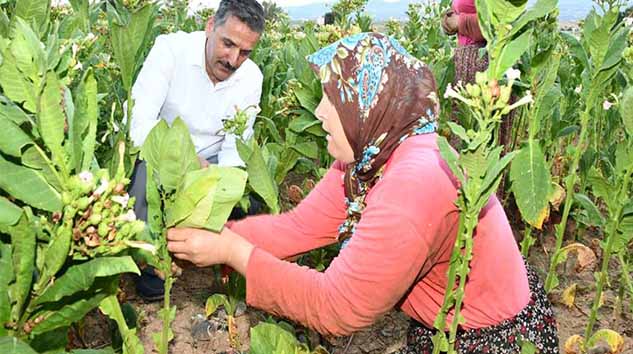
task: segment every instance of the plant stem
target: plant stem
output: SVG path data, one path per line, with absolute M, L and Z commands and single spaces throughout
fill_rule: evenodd
M 163 325 L 161 335 L 161 344 L 159 350 L 160 354 L 168 354 L 169 340 L 171 320 L 170 317 L 171 308 L 170 301 L 170 294 L 173 283 L 173 278 L 169 270 L 169 274 L 165 274 L 164 294 L 163 319 Z M 171 265 L 168 267 L 171 268 Z
M 573 202 L 573 198 L 575 190 L 575 185 L 577 178 L 576 170 L 578 169 L 580 159 L 584 151 L 584 147 L 588 132 L 588 124 L 590 116 L 590 111 L 593 105 L 589 101 L 582 115 L 581 120 L 581 131 L 579 139 L 571 166 L 568 172 L 569 174 L 567 178 L 563 179 L 566 189 L 566 195 L 563 213 L 560 223 L 556 229 L 556 246 L 552 253 L 554 256 L 561 249 L 569 215 Z M 548 272 L 545 283 L 545 289 L 548 293 L 554 288 L 554 280 L 556 268 L 555 257 L 552 256 Z
M 523 257 L 527 258 L 529 254 L 529 250 L 532 245 L 534 245 L 535 239 L 532 235 L 532 227 L 530 226 L 526 226 L 526 228 L 524 238 L 521 243 L 521 253 Z

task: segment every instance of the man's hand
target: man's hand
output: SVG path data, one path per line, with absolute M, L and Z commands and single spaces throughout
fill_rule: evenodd
M 453 11 L 451 10 L 447 12 L 446 12 L 443 17 L 441 23 L 442 27 L 444 31 L 447 35 L 453 35 L 457 33 L 458 31 L 459 17 L 460 16 Z
M 189 228 L 173 228 L 168 231 L 168 249 L 176 258 L 189 261 L 199 267 L 205 267 L 217 264 L 227 264 L 242 274 L 245 274 L 249 258 L 254 246 L 239 235 L 226 228 L 219 234 L 204 230 Z
M 198 156 L 199 161 L 202 168 L 205 168 L 209 166 L 210 164 L 206 159 L 200 156 Z

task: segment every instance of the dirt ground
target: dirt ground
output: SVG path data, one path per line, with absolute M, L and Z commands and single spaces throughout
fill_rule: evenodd
M 198 314 L 203 314 L 206 300 L 210 295 L 221 290 L 213 282 L 214 277 L 211 269 L 187 268 L 172 289 L 172 301 L 178 310 L 172 326 L 175 336 L 170 348 L 170 354 L 235 353 L 229 345 L 227 332 L 222 328 L 197 340 L 192 337 L 191 330 L 194 317 Z M 349 337 L 337 338 L 324 338 L 313 332 L 299 328 L 298 335 L 299 339 L 312 345 L 321 344 L 333 354 L 369 354 L 392 353 L 404 345 L 408 326 L 408 318 L 402 312 L 394 310 L 383 317 L 374 325 Z M 583 334 L 595 292 L 592 269 L 587 269 L 578 274 L 574 269 L 574 260 L 570 259 L 559 271 L 560 285 L 551 295 L 557 317 L 561 350 L 562 354 L 564 342 L 572 335 Z M 626 310 L 621 313 L 615 313 L 617 297 L 615 292 L 617 281 L 612 281 L 612 288 L 605 292 L 605 304 L 601 309 L 596 327 L 613 329 L 623 335 L 625 343 L 622 353 L 633 354 L 633 315 L 628 306 L 631 304 L 624 304 Z M 160 330 L 161 324 L 157 317 L 157 313 L 162 303 L 146 303 L 136 296 L 131 278 L 125 278 L 123 287 L 128 301 L 136 308 L 138 314 L 139 334 L 147 353 L 155 353 L 151 334 Z M 83 333 L 83 338 L 74 340 L 78 347 L 100 347 L 109 343 L 110 336 L 107 321 L 102 315 L 95 313 L 86 320 L 84 326 L 92 329 Z M 249 347 L 249 329 L 267 317 L 265 313 L 249 307 L 246 312 L 237 318 L 237 324 L 241 345 L 240 352 L 246 352 Z M 533 249 L 530 263 L 538 270 L 546 269 L 548 260 L 545 251 L 553 246 L 554 241 L 553 237 L 546 237 Z M 561 291 L 573 283 L 578 284 L 574 306 L 570 308 L 561 303 Z M 593 354 L 600 354 L 609 352 L 603 344 L 589 351 Z M 618 273 L 614 262 L 612 269 L 612 279 L 616 279 Z
M 210 268 L 192 268 L 183 268 L 183 272 L 172 288 L 172 304 L 177 306 L 176 317 L 172 325 L 175 337 L 170 346 L 170 353 L 181 354 L 236 353 L 249 351 L 249 329 L 269 316 L 261 311 L 249 307 L 236 319 L 241 347 L 237 352 L 229 346 L 228 334 L 224 328 L 193 338 L 191 331 L 195 316 L 204 313 L 206 300 L 211 294 L 222 291 L 221 286 L 214 284 L 214 274 Z M 571 257 L 558 270 L 560 285 L 550 295 L 557 316 L 561 353 L 565 353 L 563 348 L 566 340 L 573 335 L 583 335 L 595 294 L 595 283 L 593 273 L 601 262 L 599 247 L 591 246 L 597 244 L 591 232 L 583 234 L 584 243 L 590 246 L 598 256 L 596 263 L 578 273 L 575 269 L 575 257 Z M 374 354 L 393 353 L 405 344 L 409 318 L 401 312 L 394 309 L 372 326 L 349 337 L 335 338 L 325 338 L 312 331 L 297 326 L 297 337 L 312 348 L 319 344 L 333 354 Z M 619 304 L 617 300 L 618 279 L 620 271 L 615 260 L 610 267 L 611 287 L 604 292 L 604 304 L 600 310 L 595 329 L 608 328 L 620 333 L 624 338 L 623 354 L 633 354 L 633 300 L 627 299 L 628 303 Z M 146 303 L 135 294 L 133 278 L 127 277 L 123 279 L 123 296 L 136 309 L 138 316 L 139 335 L 147 353 L 155 353 L 151 334 L 160 331 L 162 325 L 157 314 L 163 302 Z M 74 347 L 95 348 L 109 344 L 110 332 L 107 319 L 95 311 L 82 326 L 91 330 L 75 331 Z M 529 261 L 540 274 L 543 281 L 549 264 L 549 250 L 553 249 L 555 243 L 553 227 L 549 226 L 531 250 Z M 313 184 L 309 180 L 307 188 L 287 188 L 282 194 L 282 201 L 287 207 L 298 202 L 303 196 L 301 189 L 310 190 Z M 569 307 L 562 303 L 561 292 L 573 283 L 578 284 L 573 306 Z M 606 354 L 610 351 L 603 342 L 589 350 L 589 354 Z M 519 220 L 519 216 L 509 212 L 510 220 Z M 573 222 L 567 229 L 571 234 L 575 229 Z M 213 316 L 214 321 L 222 324 L 223 320 Z M 515 235 L 521 235 L 521 231 L 515 228 Z M 618 306 L 624 310 L 615 311 Z

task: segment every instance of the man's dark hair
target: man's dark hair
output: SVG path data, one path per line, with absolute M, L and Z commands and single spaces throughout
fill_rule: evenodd
M 222 0 L 220 3 L 215 16 L 215 27 L 220 26 L 224 24 L 230 16 L 234 16 L 242 22 L 248 25 L 249 28 L 253 31 L 260 34 L 263 33 L 265 21 L 263 7 L 255 0 Z
M 334 12 L 327 12 L 324 16 L 324 24 L 327 25 L 333 25 L 335 22 L 335 16 Z

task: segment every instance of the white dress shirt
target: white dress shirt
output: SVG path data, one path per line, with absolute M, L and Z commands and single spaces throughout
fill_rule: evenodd
M 158 36 L 153 47 L 145 61 L 132 90 L 132 96 L 134 100 L 130 134 L 135 146 L 141 146 L 151 130 L 160 119 L 164 119 L 170 124 L 178 117 L 182 118 L 188 127 L 198 155 L 206 159 L 216 157 L 220 166 L 239 166 L 244 165 L 236 149 L 236 136 L 222 132 L 223 125 L 222 120 L 234 118 L 236 105 L 240 110 L 247 110 L 249 116 L 248 125 L 243 138 L 249 138 L 253 133 L 253 125 L 258 112 L 262 87 L 263 75 L 255 63 L 248 58 L 227 80 L 213 84 L 205 69 L 205 31 L 189 33 L 181 32 Z

